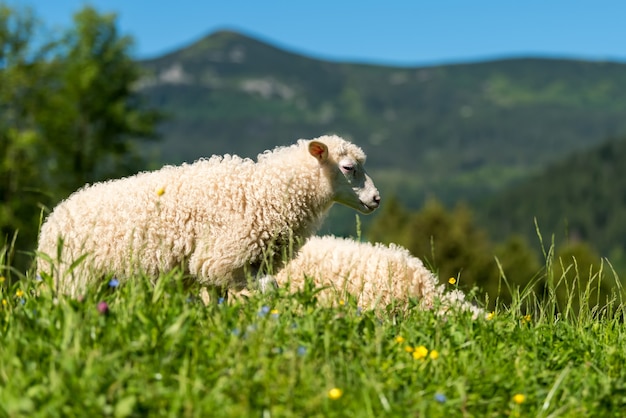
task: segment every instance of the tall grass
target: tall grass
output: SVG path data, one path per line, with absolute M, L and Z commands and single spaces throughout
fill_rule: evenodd
M 277 417 L 538 416 L 542 417 L 621 416 L 626 408 L 626 338 L 623 300 L 618 296 L 598 304 L 587 302 L 597 280 L 582 287 L 569 286 L 569 298 L 583 301 L 560 306 L 555 289 L 561 278 L 551 276 L 545 295 L 536 293 L 532 285 L 513 290 L 513 303 L 474 321 L 468 313 L 449 313 L 445 318 L 416 308 L 403 311 L 362 311 L 353 300 L 340 301 L 334 308 L 323 306 L 315 299 L 318 290 L 312 282 L 299 292 L 284 288 L 273 294 L 256 294 L 205 305 L 196 297 L 200 289 L 185 287 L 182 275 L 175 271 L 161 277 L 154 285 L 147 277 L 137 277 L 122 285 L 113 280 L 92 289 L 76 301 L 54 293 L 51 277 L 39 278 L 30 273 L 11 285 L 6 279 L 0 288 L 0 416 L 76 416 Z M 546 275 L 553 271 L 549 265 L 556 262 L 550 250 L 546 251 Z

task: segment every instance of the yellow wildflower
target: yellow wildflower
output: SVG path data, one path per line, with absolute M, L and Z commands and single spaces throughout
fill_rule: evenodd
M 489 313 L 486 318 L 488 320 L 492 320 L 495 316 L 495 312 L 493 311 Z
M 328 393 L 328 397 L 332 400 L 336 400 L 342 397 L 343 393 L 343 391 L 339 388 L 331 388 Z
M 4 276 L 0 276 L 0 284 L 4 283 L 6 280 L 6 279 Z
M 22 297 L 24 296 L 24 292 L 20 289 L 18 289 L 15 294 L 16 294 L 17 297 Z
M 345 301 L 342 299 L 340 300 L 339 301 L 339 305 L 341 306 L 345 305 Z
M 414 348 L 410 346 L 406 345 L 408 346 L 404 346 L 406 347 L 404 348 L 406 352 L 410 353 L 414 352 Z
M 7 300 L 6 299 L 2 299 L 2 306 L 7 306 L 8 304 Z
M 416 347 L 415 348 L 413 352 L 413 358 L 416 359 L 423 359 L 427 357 L 429 351 L 424 345 Z
M 439 358 L 439 354 L 437 350 L 431 350 L 429 357 L 432 360 L 437 360 Z
M 395 339 L 396 343 L 400 344 L 404 342 L 405 340 L 405 338 L 401 336 L 397 336 Z
M 518 404 L 522 404 L 526 400 L 526 396 L 524 394 L 518 393 L 519 394 L 515 394 L 512 399 L 514 403 Z
M 452 277 L 450 277 L 448 281 L 451 285 L 455 285 L 457 281 L 456 278 Z
M 165 188 L 163 187 L 161 187 L 156 190 L 156 193 L 158 197 L 162 196 L 165 192 Z
M 270 312 L 270 314 L 274 315 L 278 315 L 279 313 L 278 309 L 272 309 Z
M 530 323 L 532 318 L 530 314 L 526 314 L 528 315 L 523 316 L 521 320 L 522 324 L 525 324 Z

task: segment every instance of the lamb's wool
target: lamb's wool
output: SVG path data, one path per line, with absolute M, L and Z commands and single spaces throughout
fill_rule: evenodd
M 441 314 L 452 310 L 471 311 L 474 316 L 480 315 L 482 311 L 467 301 L 460 290 L 446 291 L 445 285 L 439 285 L 436 276 L 426 268 L 420 259 L 411 255 L 407 249 L 394 244 L 388 246 L 379 243 L 373 244 L 329 236 L 311 237 L 300 249 L 296 256 L 291 260 L 276 274 L 275 278 L 280 286 L 289 286 L 293 290 L 302 289 L 306 278 L 310 278 L 316 286 L 325 288 L 318 294 L 321 301 L 331 303 L 344 299 L 349 295 L 355 297 L 359 306 L 364 309 L 384 308 L 391 304 L 401 309 L 408 307 L 410 297 L 418 300 L 421 308 L 428 309 L 437 308 Z
M 258 162 L 234 156 L 217 156 L 180 166 L 167 166 L 157 171 L 141 173 L 127 178 L 99 183 L 82 188 L 57 206 L 47 219 L 40 232 L 38 251 L 54 259 L 54 263 L 49 264 L 44 256 L 38 258 L 38 270 L 53 274 L 60 290 L 74 295 L 83 290 L 88 281 L 106 274 L 115 274 L 122 280 L 134 273 L 141 272 L 152 276 L 179 266 L 204 284 L 222 287 L 243 287 L 246 279 L 245 272 L 272 271 L 276 266 L 288 242 L 298 242 L 313 234 L 333 202 L 339 202 L 366 213 L 373 211 L 379 203 L 379 193 L 362 167 L 366 157 L 361 149 L 337 136 L 325 136 L 312 140 L 300 140 L 296 144 L 259 155 Z M 69 266 L 84 253 L 87 258 L 72 270 Z M 62 241 L 63 248 L 61 259 L 56 261 L 57 248 Z

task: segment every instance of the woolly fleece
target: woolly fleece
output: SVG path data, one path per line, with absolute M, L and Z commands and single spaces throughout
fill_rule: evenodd
M 297 255 L 284 266 L 275 276 L 279 286 L 290 286 L 291 290 L 303 289 L 306 277 L 312 279 L 316 287 L 327 287 L 318 294 L 320 300 L 332 304 L 350 295 L 356 298 L 359 307 L 366 309 L 384 308 L 391 304 L 400 309 L 407 309 L 410 297 L 418 300 L 421 308 L 427 309 L 437 308 L 439 313 L 443 314 L 451 310 L 469 311 L 477 318 L 483 311 L 465 300 L 464 294 L 457 289 L 446 291 L 446 285 L 439 285 L 436 276 L 424 266 L 421 260 L 411 255 L 407 249 L 394 244 L 387 246 L 380 243 L 372 244 L 331 236 L 311 237 L 300 249 Z
M 296 144 L 260 154 L 257 162 L 235 156 L 215 156 L 179 166 L 167 166 L 157 171 L 140 173 L 130 177 L 85 186 L 57 206 L 45 221 L 40 233 L 38 251 L 50 257 L 38 257 L 38 271 L 53 275 L 60 291 L 75 295 L 83 291 L 88 282 L 107 275 L 116 275 L 120 281 L 133 274 L 140 272 L 153 276 L 179 266 L 203 284 L 224 288 L 243 288 L 246 283 L 246 273 L 271 272 L 277 267 L 288 242 L 301 242 L 315 232 L 333 202 L 340 202 L 368 214 L 379 205 L 380 195 L 362 167 L 366 157 L 359 147 L 337 136 L 324 136 L 313 140 L 299 140 Z M 73 269 L 69 266 L 84 254 L 85 260 Z M 61 259 L 57 257 L 60 240 L 63 244 Z

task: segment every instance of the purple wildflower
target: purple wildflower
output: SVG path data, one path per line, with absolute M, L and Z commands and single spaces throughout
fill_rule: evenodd
M 117 288 L 119 285 L 119 280 L 115 277 L 114 277 L 108 282 L 109 287 L 113 288 Z
M 102 314 L 108 314 L 109 312 L 109 307 L 107 303 L 103 301 L 100 301 L 97 306 L 97 310 Z

